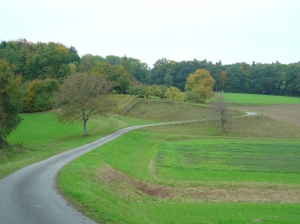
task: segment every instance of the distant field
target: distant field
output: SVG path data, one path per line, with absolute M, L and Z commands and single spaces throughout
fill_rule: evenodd
M 232 104 L 237 105 L 248 105 L 246 106 L 253 105 L 273 105 L 292 104 L 300 104 L 300 97 L 294 97 L 280 96 L 266 95 L 252 94 L 232 93 L 222 93 L 224 97 L 225 100 Z

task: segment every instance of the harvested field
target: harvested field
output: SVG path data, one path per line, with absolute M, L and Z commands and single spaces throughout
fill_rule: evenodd
M 231 106 L 230 108 L 238 110 L 253 112 L 256 112 L 265 114 L 282 121 L 299 126 L 300 126 L 300 104 L 294 104 L 292 105 L 275 105 L 255 106 Z

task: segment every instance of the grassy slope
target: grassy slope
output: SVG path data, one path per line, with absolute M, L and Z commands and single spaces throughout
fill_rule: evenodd
M 205 122 L 199 122 L 176 125 L 159 126 L 131 132 L 108 144 L 81 157 L 70 164 L 59 174 L 59 182 L 62 190 L 67 197 L 88 215 L 102 223 L 251 223 L 255 222 L 272 223 L 300 223 L 300 204 L 258 203 L 230 203 L 226 202 L 216 203 L 212 199 L 205 202 L 196 202 L 183 197 L 178 199 L 162 199 L 158 197 L 151 197 L 129 184 L 128 175 L 148 183 L 162 184 L 173 187 L 177 185 L 214 187 L 221 188 L 226 181 L 234 185 L 239 181 L 239 186 L 246 186 L 250 183 L 262 183 L 263 187 L 273 188 L 271 183 L 264 186 L 264 182 L 280 184 L 292 184 L 299 190 L 299 160 L 298 143 L 300 136 L 299 128 L 274 120 L 262 115 L 250 117 L 241 117 L 233 120 L 230 131 L 225 134 L 219 131 L 219 127 L 213 127 Z M 130 116 L 160 120 L 188 120 L 187 116 L 192 119 L 203 118 L 208 109 L 204 107 L 200 108 L 185 104 L 176 104 L 165 102 L 144 101 L 136 106 L 129 112 Z M 125 178 L 120 174 L 114 170 L 119 170 L 125 173 Z M 203 153 L 199 154 L 198 148 L 203 148 Z
M 89 135 L 88 137 L 82 137 L 83 129 L 83 125 L 78 122 L 69 125 L 58 123 L 55 117 L 55 112 L 46 112 L 44 113 L 22 114 L 23 121 L 21 123 L 13 133 L 9 136 L 8 140 L 10 144 L 22 143 L 27 150 L 26 151 L 8 158 L 3 154 L 0 153 L 0 178 L 1 178 L 27 165 L 41 160 L 66 150 L 91 142 L 122 128 L 128 126 L 147 123 L 148 122 L 130 118 L 119 116 L 98 117 L 90 120 L 87 124 Z

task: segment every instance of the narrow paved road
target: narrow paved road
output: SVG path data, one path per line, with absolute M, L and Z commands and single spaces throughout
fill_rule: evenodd
M 73 207 L 57 192 L 55 180 L 57 172 L 67 163 L 83 154 L 92 150 L 118 137 L 123 134 L 135 129 L 151 126 L 176 123 L 194 122 L 192 121 L 184 121 L 180 122 L 173 122 L 135 126 L 122 129 L 114 133 L 89 144 L 61 153 L 47 159 L 25 167 L 0 180 L 0 224 L 79 224 L 81 223 L 90 224 L 95 222 L 84 216 Z
M 56 190 L 55 183 L 56 174 L 63 166 L 75 158 L 104 144 L 118 137 L 123 134 L 132 130 L 152 125 L 141 125 L 122 129 L 110 135 L 91 143 L 56 155 L 47 159 L 23 168 L 8 176 L 0 181 L 0 224 L 75 224 L 84 223 L 89 224 L 94 222 L 84 216 L 69 204 Z

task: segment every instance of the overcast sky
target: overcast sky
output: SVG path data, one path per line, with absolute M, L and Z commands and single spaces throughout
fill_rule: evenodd
M 0 0 L 0 40 L 13 40 L 24 38 L 31 42 L 59 42 L 69 47 L 74 45 L 80 56 L 88 53 L 102 56 L 111 55 L 133 57 L 145 62 L 151 67 L 159 59 L 164 58 L 177 61 L 198 59 L 211 61 L 214 63 L 221 60 L 224 65 L 239 62 L 254 62 L 269 63 L 278 61 L 286 64 L 300 61 L 300 0 L 294 0 L 150 0 L 50 0 Z

